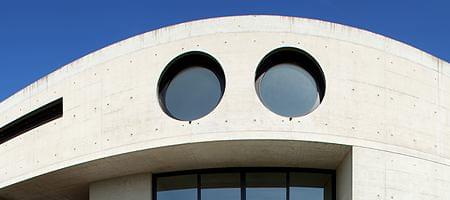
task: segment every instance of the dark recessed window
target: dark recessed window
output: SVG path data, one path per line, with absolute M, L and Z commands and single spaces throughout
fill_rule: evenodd
M 197 200 L 197 175 L 179 175 L 181 176 L 162 177 L 157 180 L 157 199 L 162 200 Z
M 335 200 L 335 192 L 335 176 L 334 171 L 324 170 L 307 170 L 286 168 L 231 168 L 229 169 L 221 169 L 203 170 L 187 172 L 163 174 L 155 174 L 153 182 L 154 184 L 153 197 L 157 200 Z
M 240 173 L 215 173 L 211 174 L 201 174 L 201 200 L 240 200 L 241 191 L 240 188 Z
M 225 75 L 219 63 L 211 56 L 202 52 L 190 52 L 177 57 L 168 64 L 161 76 L 158 85 L 158 89 L 160 104 L 166 114 L 176 119 L 184 121 L 190 121 L 198 119 L 210 113 L 219 103 L 223 95 L 225 88 Z
M 0 144 L 9 140 L 21 134 L 40 126 L 63 116 L 63 100 L 64 99 L 60 98 L 37 109 L 23 116 L 0 128 Z
M 290 174 L 290 200 L 300 200 L 304 199 L 313 200 L 332 200 L 332 192 L 333 187 L 332 178 L 331 174 L 313 173 L 295 172 Z
M 259 172 L 255 173 L 246 173 L 246 200 L 286 200 L 286 173 L 279 173 L 274 172 L 270 173 L 266 172 Z
M 313 111 L 320 104 L 325 92 L 325 81 L 323 73 L 319 65 L 314 58 L 304 51 L 295 48 L 285 47 L 273 51 L 263 58 L 257 69 L 255 79 L 255 85 L 258 96 L 264 105 L 273 112 L 280 115 L 288 117 L 296 117 L 303 116 Z

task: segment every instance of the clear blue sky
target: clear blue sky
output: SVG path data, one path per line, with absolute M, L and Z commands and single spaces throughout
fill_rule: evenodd
M 450 60 L 450 0 L 311 0 L 307 1 L 297 0 L 167 0 L 56 0 L 0 0 L 0 102 L 4 99 L 43 76 L 72 61 L 100 48 L 134 35 L 169 25 L 192 20 L 220 16 L 251 14 L 266 14 L 295 16 L 320 19 L 339 23 L 361 28 L 390 37 L 409 44 L 448 61 Z

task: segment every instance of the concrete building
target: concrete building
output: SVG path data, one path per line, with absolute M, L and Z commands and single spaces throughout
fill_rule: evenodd
M 0 199 L 90 200 L 178 200 L 282 200 L 450 200 L 450 64 L 410 46 L 370 32 L 337 24 L 315 20 L 277 16 L 239 16 L 200 20 L 159 29 L 127 39 L 82 57 L 39 80 L 0 103 Z

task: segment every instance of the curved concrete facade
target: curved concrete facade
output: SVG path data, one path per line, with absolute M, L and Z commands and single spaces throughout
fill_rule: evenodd
M 117 43 L 83 57 L 46 76 L 0 103 L 0 127 L 56 99 L 63 97 L 63 117 L 31 130 L 0 145 L 0 199 L 88 199 L 102 199 L 99 191 L 112 184 L 110 192 L 118 185 L 104 180 L 119 177 L 118 181 L 144 173 L 146 177 L 156 173 L 198 169 L 230 167 L 289 167 L 331 169 L 336 170 L 337 200 L 406 199 L 450 199 L 450 64 L 417 49 L 385 37 L 362 30 L 323 21 L 279 16 L 238 16 L 209 19 L 180 24 L 145 33 Z M 306 116 L 291 119 L 274 114 L 261 103 L 255 91 L 255 71 L 258 64 L 267 53 L 279 47 L 295 47 L 310 53 L 321 65 L 326 81 L 326 90 L 321 106 Z M 166 115 L 160 107 L 157 92 L 158 79 L 167 64 L 175 57 L 188 51 L 201 51 L 212 55 L 221 65 L 225 73 L 226 88 L 221 102 L 211 113 L 191 123 L 176 120 Z M 152 187 L 137 187 L 145 196 Z M 138 183 L 152 184 L 144 180 Z

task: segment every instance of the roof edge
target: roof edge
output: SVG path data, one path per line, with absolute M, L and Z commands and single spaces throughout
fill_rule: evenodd
M 363 29 L 337 23 L 314 19 L 289 16 L 271 15 L 240 15 L 236 16 L 227 16 L 201 19 L 197 20 L 184 22 L 168 26 L 142 33 L 108 45 L 104 47 L 89 53 L 57 69 L 27 86 L 0 102 L 0 111 L 6 110 L 30 96 L 46 88 L 50 85 L 80 72 L 87 68 L 114 58 L 123 55 L 145 48 L 177 40 L 195 36 L 217 33 L 226 33 L 251 31 L 282 32 L 289 31 L 293 33 L 329 37 L 334 39 L 338 39 L 355 43 L 360 45 L 369 46 L 412 61 L 427 67 L 432 67 L 437 71 L 450 75 L 450 64 L 444 60 L 430 54 L 413 46 L 386 36 Z M 238 28 L 233 28 L 227 26 L 242 22 L 257 21 L 264 18 L 261 22 L 269 20 L 282 22 L 273 27 L 268 27 L 266 23 L 253 24 L 253 27 L 248 27 L 242 26 Z M 215 25 L 218 29 L 203 30 L 199 31 L 193 29 L 206 26 L 204 24 Z M 306 29 L 300 32 L 297 30 L 300 26 L 319 29 L 318 33 L 314 33 Z M 375 40 L 365 42 L 361 41 L 361 37 L 368 37 Z M 170 37 L 177 33 L 179 37 Z M 357 33 L 358 37 L 352 37 Z M 226 31 L 224 30 L 228 28 L 232 28 Z M 90 62 L 89 67 L 86 62 Z

